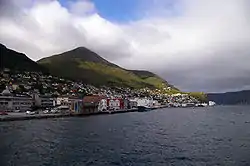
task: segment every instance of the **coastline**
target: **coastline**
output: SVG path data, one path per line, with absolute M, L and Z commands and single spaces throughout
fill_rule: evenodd
M 126 113 L 133 112 L 147 112 L 145 111 L 141 111 L 137 108 L 132 108 L 134 109 L 129 109 L 110 111 L 103 112 L 85 113 L 77 113 L 59 114 L 42 114 L 28 115 L 25 113 L 12 113 L 8 115 L 6 115 L 0 116 L 0 122 L 15 121 L 19 121 L 41 119 L 61 118 L 66 117 L 84 117 L 101 115 L 116 114 Z M 176 108 L 174 107 L 170 107 L 167 105 L 162 105 L 160 106 L 159 106 L 148 108 L 150 111 L 165 108 Z M 181 108 L 183 107 L 178 107 Z
M 41 119 L 57 118 L 68 117 L 83 117 L 99 115 L 110 114 L 128 113 L 131 112 L 138 112 L 138 110 L 136 107 L 135 109 L 117 110 L 118 111 L 106 112 L 99 112 L 84 114 L 85 113 L 76 114 L 78 113 L 60 114 L 44 114 L 28 115 L 24 113 L 22 114 L 12 113 L 14 114 L 8 115 L 0 116 L 0 122 L 15 121 L 19 121 Z M 161 108 L 160 106 L 159 108 L 155 108 L 157 109 Z

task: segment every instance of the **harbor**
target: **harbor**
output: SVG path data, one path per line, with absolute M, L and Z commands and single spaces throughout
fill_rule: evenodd
M 84 117 L 101 115 L 105 115 L 118 114 L 136 112 L 145 112 L 152 111 L 165 108 L 187 108 L 183 106 L 175 107 L 167 105 L 161 105 L 159 106 L 149 107 L 143 106 L 139 106 L 135 108 L 129 109 L 125 109 L 108 111 L 88 112 L 80 112 L 82 113 L 70 112 L 70 111 L 62 113 L 63 112 L 49 113 L 44 113 L 44 111 L 36 112 L 33 114 L 27 114 L 28 110 L 27 112 L 10 112 L 5 115 L 1 115 L 0 118 L 0 122 L 14 121 L 33 120 L 38 119 L 36 120 L 43 119 L 59 118 L 76 117 Z M 193 106 L 193 108 L 198 107 L 200 106 Z
M 53 114 L 49 114 L 39 113 L 32 115 L 30 115 L 24 112 L 20 113 L 16 113 L 12 112 L 13 113 L 8 113 L 8 115 L 4 115 L 0 116 L 0 122 L 15 121 L 29 120 L 38 119 L 42 119 L 57 118 L 74 117 L 84 117 L 98 115 L 117 114 L 133 112 L 140 112 L 138 108 L 134 108 L 132 109 L 127 109 L 111 111 L 98 112 L 88 113 L 66 113 L 62 114 L 62 113 Z M 150 108 L 150 110 L 165 108 L 167 106 L 160 106 L 158 107 Z
M 150 88 L 137 89 L 121 87 L 109 87 L 105 86 L 95 87 L 92 85 L 84 84 L 81 82 L 76 82 L 53 76 L 35 72 L 12 72 L 6 68 L 0 74 L 2 78 L 0 81 L 2 86 L 0 97 L 0 121 L 10 121 L 23 120 L 38 119 L 57 118 L 77 116 L 79 117 L 84 116 L 133 112 L 144 112 L 167 107 L 202 107 L 215 104 L 199 98 L 199 95 L 193 95 L 176 91 L 170 87 L 166 87 L 162 89 L 148 89 Z M 40 80 L 41 86 L 37 86 L 37 80 Z

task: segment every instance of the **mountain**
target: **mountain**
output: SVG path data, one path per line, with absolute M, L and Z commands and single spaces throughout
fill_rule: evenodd
M 25 54 L 17 52 L 13 50 L 9 49 L 5 46 L 1 44 L 0 45 L 0 69 L 7 68 L 11 69 L 12 70 L 32 71 L 38 71 L 45 72 L 46 70 L 45 68 L 28 58 Z
M 86 83 L 95 85 L 97 86 L 102 85 L 115 86 L 119 86 L 137 88 L 147 87 L 152 88 L 161 88 L 171 86 L 166 81 L 155 74 L 147 71 L 127 70 L 118 66 L 118 65 L 112 63 L 106 60 L 94 52 L 84 47 L 80 47 L 73 50 L 64 53 L 41 59 L 37 62 L 50 70 L 49 71 L 53 74 L 75 80 L 80 80 Z
M 235 105 L 250 104 L 250 90 L 246 90 L 242 91 L 235 92 L 219 93 L 213 93 L 207 94 L 208 101 L 209 100 L 211 100 L 216 102 L 217 104 L 222 105 Z

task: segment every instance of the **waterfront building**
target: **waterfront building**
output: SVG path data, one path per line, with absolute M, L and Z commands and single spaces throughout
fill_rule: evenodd
M 123 99 L 123 104 L 124 102 L 123 107 L 123 109 L 130 109 L 129 106 L 129 100 L 127 99 Z
M 152 107 L 153 105 L 153 100 L 152 99 L 142 98 L 138 98 L 134 100 L 137 101 L 137 106 L 143 106 Z
M 34 96 L 35 104 L 36 106 L 44 108 L 51 108 L 56 106 L 56 98 L 51 97 L 53 96 L 47 95 L 41 95 L 35 94 Z
M 124 103 L 122 99 L 114 98 L 116 99 L 107 99 L 108 110 L 119 110 L 124 108 Z
M 92 113 L 96 113 L 102 110 L 98 110 L 102 107 L 100 105 L 104 103 L 100 101 L 104 101 L 102 100 L 107 98 L 104 96 L 94 95 L 92 96 L 85 96 L 83 99 L 83 113 L 86 114 Z
M 107 99 L 101 99 L 98 105 L 98 112 L 103 112 L 107 111 L 108 107 L 107 103 Z
M 161 105 L 157 100 L 153 100 L 152 102 L 153 106 L 156 106 L 154 107 L 159 106 Z
M 138 105 L 137 101 L 133 100 L 129 100 L 128 108 L 132 109 L 130 108 L 136 108 Z
M 57 97 L 56 100 L 56 104 L 57 106 L 64 105 L 66 103 L 68 103 L 69 99 L 68 97 Z
M 69 99 L 70 107 L 70 111 L 76 113 L 83 113 L 83 100 L 79 99 Z
M 14 110 L 25 111 L 30 110 L 33 105 L 33 102 L 32 97 L 25 95 L 15 95 L 11 94 L 7 86 L 6 89 L 1 93 L 0 98 L 0 110 L 7 111 L 16 111 Z

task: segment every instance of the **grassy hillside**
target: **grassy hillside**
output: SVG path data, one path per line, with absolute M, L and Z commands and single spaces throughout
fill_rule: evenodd
M 127 70 L 107 61 L 95 53 L 85 48 L 81 47 L 76 49 L 57 55 L 40 60 L 38 63 L 49 69 L 51 73 L 57 75 L 68 78 L 76 80 L 81 80 L 87 83 L 96 85 L 123 86 L 123 87 L 140 88 L 146 87 L 153 88 L 159 88 L 161 89 L 170 86 L 167 82 L 158 76 L 150 72 L 146 71 L 141 71 Z
M 197 99 L 202 102 L 208 102 L 207 95 L 205 93 L 201 92 L 189 92 L 188 94 L 193 97 Z
M 179 92 L 179 89 L 176 88 L 172 85 L 171 85 L 165 80 L 161 78 L 157 75 L 153 73 L 148 71 L 138 70 L 128 70 L 133 73 L 142 79 L 146 82 L 151 84 L 160 89 L 162 89 L 166 88 L 166 84 L 169 87 L 171 87 L 173 91 Z

